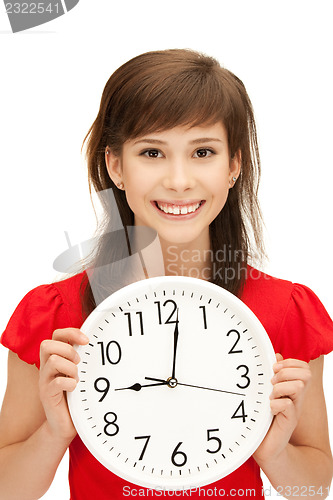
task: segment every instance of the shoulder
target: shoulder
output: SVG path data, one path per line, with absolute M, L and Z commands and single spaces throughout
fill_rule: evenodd
M 46 309 L 50 314 L 59 314 L 67 316 L 69 321 L 73 322 L 81 321 L 81 297 L 84 287 L 86 273 L 82 272 L 73 276 L 49 283 L 39 285 L 28 292 L 19 303 L 18 308 L 23 308 L 27 311 L 29 310 L 41 312 Z
M 314 292 L 305 285 L 273 277 L 248 265 L 244 288 L 240 298 L 255 314 L 264 326 L 272 342 L 276 352 L 280 352 L 286 357 L 293 357 L 307 361 L 329 352 L 333 349 L 333 323 L 324 306 Z
M 307 308 L 311 305 L 313 309 L 317 307 L 318 312 L 322 312 L 324 308 L 317 295 L 306 285 L 275 277 L 252 267 L 247 265 L 245 279 L 245 283 L 240 299 L 251 308 L 260 308 L 261 313 L 268 311 L 270 315 L 278 313 L 280 314 L 293 304 L 297 304 L 298 309 Z
M 287 300 L 293 290 L 294 284 L 290 281 L 274 277 L 260 270 L 248 265 L 245 271 L 245 283 L 243 291 L 242 300 L 254 300 L 263 293 L 268 293 L 265 299 L 274 298 L 275 301 L 279 301 Z
M 52 283 L 48 286 L 58 295 L 62 302 L 68 309 L 68 313 L 72 320 L 78 321 L 82 322 L 83 318 L 82 314 L 81 299 L 82 295 L 87 284 L 88 280 L 86 272 L 82 272 L 75 275 Z M 43 290 L 43 284 L 42 287 Z
M 9 320 L 0 340 L 3 345 L 19 355 L 19 357 L 28 363 L 39 365 L 39 346 L 42 341 L 46 339 L 51 338 L 55 329 L 71 327 L 80 328 L 83 322 L 83 318 L 80 297 L 82 292 L 82 288 L 81 284 L 84 283 L 84 273 L 81 273 L 66 279 L 52 283 L 39 285 L 28 292 L 22 299 L 17 306 Z
M 245 284 L 240 298 L 256 315 L 263 325 L 273 342 L 281 326 L 281 319 L 285 316 L 288 305 L 293 289 L 293 282 L 276 278 L 250 266 L 246 267 Z

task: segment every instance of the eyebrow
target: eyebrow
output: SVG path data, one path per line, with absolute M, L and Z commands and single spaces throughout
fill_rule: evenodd
M 138 140 L 134 142 L 134 144 L 145 143 L 154 144 L 167 145 L 167 142 L 156 139 L 147 138 L 143 138 Z M 198 138 L 193 140 L 188 143 L 191 144 L 196 144 L 206 142 L 214 142 L 212 141 L 219 142 L 223 142 L 222 140 L 217 138 L 204 137 L 202 138 Z

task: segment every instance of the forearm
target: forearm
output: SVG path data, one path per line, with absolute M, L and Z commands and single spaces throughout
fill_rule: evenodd
M 314 499 L 319 498 L 322 500 L 329 494 L 329 489 L 332 478 L 332 458 L 320 450 L 309 446 L 296 446 L 289 444 L 277 459 L 268 463 L 259 464 L 275 489 L 284 497 L 294 496 L 296 489 L 303 496 L 308 496 Z
M 35 500 L 41 497 L 47 490 L 51 484 L 58 466 L 71 441 L 59 441 L 53 437 L 48 428 L 46 421 L 30 438 L 23 442 L 13 444 L 0 449 L 0 498 L 4 498 L 7 500 Z

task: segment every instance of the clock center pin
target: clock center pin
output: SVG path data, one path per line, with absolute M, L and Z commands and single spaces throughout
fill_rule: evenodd
M 168 387 L 173 388 L 175 388 L 177 386 L 178 382 L 176 378 L 170 377 L 167 379 Z

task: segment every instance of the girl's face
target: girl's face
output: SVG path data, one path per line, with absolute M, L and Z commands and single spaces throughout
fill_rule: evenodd
M 135 225 L 144 225 L 155 229 L 161 239 L 174 244 L 185 244 L 194 243 L 201 247 L 209 241 L 209 226 L 222 209 L 227 199 L 229 189 L 234 184 L 232 177 L 238 177 L 240 170 L 240 154 L 230 160 L 228 146 L 227 133 L 221 122 L 209 126 L 187 127 L 181 126 L 160 132 L 150 133 L 142 137 L 126 141 L 123 146 L 122 153 L 119 157 L 113 155 L 111 151 L 105 157 L 110 177 L 116 184 L 123 181 L 128 203 L 135 216 Z

